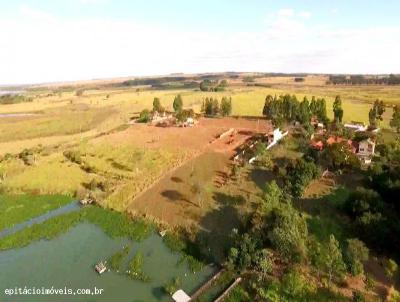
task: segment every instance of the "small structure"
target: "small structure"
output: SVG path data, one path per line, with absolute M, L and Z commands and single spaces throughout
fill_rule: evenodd
M 218 298 L 213 301 L 215 302 L 222 302 L 229 294 L 233 289 L 235 287 L 242 281 L 242 279 L 241 277 L 237 277 L 234 282 L 221 294 Z
M 362 122 L 357 122 L 353 121 L 350 123 L 345 123 L 344 126 L 346 128 L 353 131 L 358 132 L 362 132 L 366 131 L 368 127 Z
M 189 302 L 191 300 L 190 296 L 185 293 L 182 289 L 178 289 L 172 296 L 172 299 L 176 302 Z
M 362 163 L 366 164 L 370 164 L 372 162 L 372 158 L 375 153 L 375 149 L 376 143 L 370 138 L 362 140 L 358 144 L 358 146 L 356 154 Z
M 369 138 L 359 142 L 357 154 L 361 156 L 370 156 L 374 155 L 375 151 L 375 142 Z
M 322 151 L 324 147 L 324 143 L 320 140 L 312 140 L 310 144 L 310 147 L 316 150 L 321 151 Z
M 191 117 L 188 117 L 185 121 L 179 124 L 179 126 L 184 127 L 191 127 L 195 126 L 198 122 L 198 121 Z
M 162 126 L 166 127 L 171 125 L 175 122 L 175 118 L 171 114 L 164 111 L 163 113 L 160 113 L 156 111 L 152 113 L 151 123 L 152 125 L 161 126 Z
M 81 205 L 86 206 L 84 205 L 89 205 L 93 203 L 95 203 L 95 199 L 90 195 L 87 195 L 87 196 L 79 201 Z
M 104 273 L 107 269 L 105 264 L 106 262 L 103 263 L 102 260 L 101 262 L 95 265 L 95 270 L 100 274 Z
M 325 125 L 319 121 L 316 117 L 312 117 L 310 122 L 314 129 L 315 133 L 320 134 L 324 134 L 322 133 L 326 132 Z
M 267 145 L 267 150 L 274 146 L 274 145 L 289 133 L 287 132 L 289 131 L 283 132 L 278 128 L 276 128 L 270 133 L 266 135 L 267 139 L 268 147 Z

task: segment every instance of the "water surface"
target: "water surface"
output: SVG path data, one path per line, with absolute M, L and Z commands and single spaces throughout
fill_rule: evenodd
M 38 301 L 42 302 L 67 301 L 141 301 L 145 302 L 160 301 L 171 301 L 170 297 L 163 293 L 162 286 L 176 276 L 182 280 L 182 289 L 190 294 L 214 273 L 214 269 L 208 266 L 200 273 L 192 274 L 186 264 L 177 265 L 180 256 L 170 251 L 159 236 L 155 234 L 140 242 L 131 242 L 126 239 L 111 239 L 99 227 L 86 223 L 82 223 L 70 229 L 67 233 L 49 241 L 41 240 L 22 248 L 0 252 L 0 301 Z M 132 250 L 130 258 L 138 251 L 142 253 L 144 260 L 143 270 L 152 280 L 148 283 L 131 280 L 122 273 L 109 272 L 99 275 L 94 271 L 94 265 L 100 261 L 107 259 L 126 244 L 132 244 Z M 17 287 L 50 287 L 62 288 L 66 286 L 71 289 L 96 287 L 104 289 L 104 294 L 95 296 L 25 296 L 21 295 L 5 296 L 4 289 Z

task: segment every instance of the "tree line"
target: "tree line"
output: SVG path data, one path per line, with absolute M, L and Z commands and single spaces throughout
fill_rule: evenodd
M 400 76 L 392 74 L 388 76 L 374 76 L 352 75 L 348 76 L 344 75 L 333 75 L 329 76 L 328 84 L 339 85 L 339 84 L 344 85 L 400 85 Z
M 204 114 L 208 116 L 215 116 L 219 115 L 223 116 L 227 116 L 231 115 L 232 109 L 232 101 L 231 97 L 222 97 L 221 102 L 216 98 L 211 97 L 211 98 L 206 97 L 202 104 L 201 111 Z
M 199 85 L 200 90 L 203 91 L 216 92 L 220 91 L 224 91 L 225 89 L 228 85 L 228 83 L 226 79 L 220 81 L 218 80 L 212 80 L 206 79 L 202 81 L 201 81 Z
M 312 97 L 310 102 L 307 97 L 304 97 L 302 101 L 299 101 L 295 95 L 286 94 L 286 95 L 275 96 L 269 95 L 266 97 L 262 113 L 266 118 L 271 120 L 276 126 L 280 126 L 285 122 L 290 122 L 297 121 L 304 125 L 309 125 L 311 121 L 311 117 L 313 116 L 317 117 L 320 122 L 328 122 L 326 107 L 326 102 L 324 98 L 318 98 Z

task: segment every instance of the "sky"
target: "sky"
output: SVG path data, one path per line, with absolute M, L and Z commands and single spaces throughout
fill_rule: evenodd
M 35 0 L 0 0 L 0 84 L 21 84 L 133 76 L 163 75 L 173 73 L 195 73 L 228 71 L 338 73 L 400 73 L 400 0 L 294 0 L 290 1 L 262 0 Z

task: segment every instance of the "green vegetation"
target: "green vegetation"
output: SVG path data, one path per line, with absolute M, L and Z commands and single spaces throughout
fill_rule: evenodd
M 149 122 L 151 118 L 151 114 L 149 110 L 147 109 L 143 109 L 140 113 L 139 117 L 137 121 L 141 123 L 145 123 Z
M 144 273 L 142 268 L 143 266 L 143 257 L 141 253 L 137 252 L 133 258 L 131 260 L 128 265 L 128 271 L 127 275 L 132 279 L 141 281 L 145 282 L 149 282 L 150 278 Z
M 4 95 L 0 95 L 0 105 L 14 104 L 26 102 L 32 102 L 33 100 L 34 99 L 30 97 L 26 97 L 22 95 L 15 95 L 8 94 Z
M 371 127 L 378 127 L 381 121 L 383 121 L 383 115 L 386 109 L 384 104 L 383 101 L 376 100 L 373 106 L 369 112 L 369 122 Z
M 181 285 L 181 280 L 177 277 L 175 278 L 169 282 L 166 283 L 163 287 L 164 290 L 167 294 L 172 295 L 179 289 L 180 289 Z
M 306 126 L 310 126 L 311 117 L 314 116 L 322 122 L 326 123 L 328 121 L 326 109 L 326 102 L 324 98 L 316 99 L 313 95 L 311 104 L 305 96 L 300 103 L 295 95 L 286 94 L 278 97 L 270 95 L 266 97 L 262 113 L 266 118 L 272 121 L 275 126 L 281 126 L 285 123 L 296 121 Z
M 165 109 L 161 104 L 160 99 L 157 97 L 155 97 L 153 101 L 153 112 L 164 112 L 165 110 Z
M 73 200 L 70 197 L 61 195 L 43 195 L 39 196 L 29 195 L 0 195 L 0 230 L 11 227 L 16 224 L 23 222 L 31 218 L 38 216 L 67 204 Z
M 217 92 L 224 91 L 228 84 L 227 80 L 224 80 L 226 79 L 220 81 L 218 80 L 213 81 L 213 80 L 206 79 L 202 81 L 201 81 L 199 86 L 201 91 Z
M 352 274 L 355 276 L 359 275 L 364 274 L 364 271 L 363 262 L 367 261 L 369 257 L 369 251 L 368 249 L 363 242 L 357 239 L 348 239 L 347 243 L 348 243 L 347 249 L 346 252 L 346 257 Z
M 334 120 L 337 123 L 342 123 L 343 117 L 344 112 L 342 108 L 342 101 L 340 95 L 336 96 L 333 106 Z
M 111 256 L 109 260 L 110 266 L 112 270 L 117 271 L 121 270 L 122 261 L 123 261 L 126 256 L 130 253 L 131 247 L 127 245 L 128 246 L 124 246 L 122 250 L 118 251 L 113 255 Z
M 94 206 L 90 206 L 78 211 L 73 212 L 58 216 L 39 224 L 35 224 L 20 231 L 14 234 L 7 236 L 0 241 L 0 250 L 10 249 L 27 245 L 33 241 L 44 239 L 49 240 L 58 236 L 63 233 L 67 232 L 70 228 L 82 222 L 86 222 L 94 224 L 100 227 L 106 234 L 112 238 L 121 237 L 126 237 L 132 240 L 141 240 L 145 238 L 154 230 L 152 225 L 142 220 L 132 220 L 124 214 L 104 209 Z
M 174 99 L 173 104 L 173 108 L 175 112 L 178 112 L 182 111 L 183 107 L 183 100 L 181 95 L 179 93 Z
M 194 245 L 188 241 L 185 241 L 180 235 L 176 234 L 168 233 L 162 238 L 167 247 L 172 251 L 180 254 L 181 256 L 180 261 L 179 259 L 178 264 L 187 264 L 190 270 L 194 273 L 200 271 L 204 267 L 204 263 L 198 259 L 200 255 L 198 250 L 195 245 Z
M 400 131 L 400 106 L 396 105 L 393 110 L 392 120 L 391 118 L 390 122 L 390 126 L 396 130 L 398 134 Z

